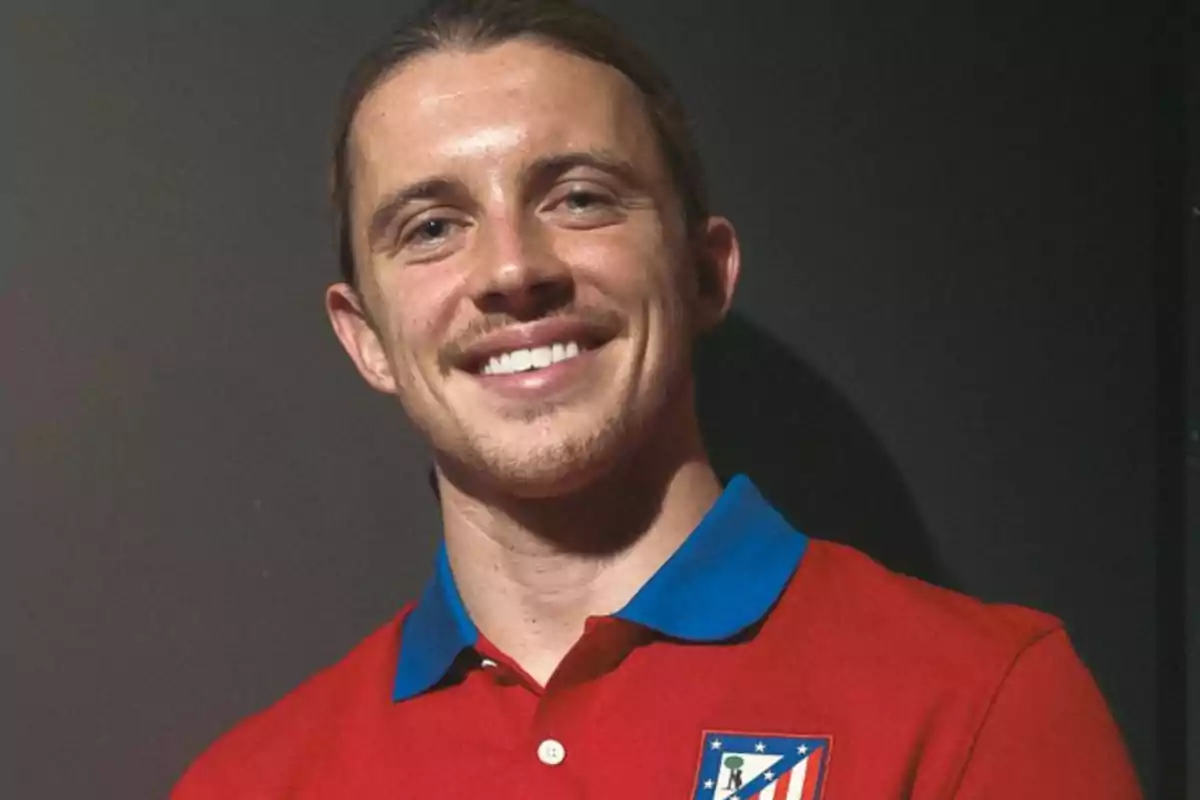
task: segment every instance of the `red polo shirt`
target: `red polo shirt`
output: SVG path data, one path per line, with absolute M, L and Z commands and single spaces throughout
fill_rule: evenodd
M 1122 740 L 1095 685 L 1056 619 L 1021 607 L 993 606 L 895 574 L 849 548 L 807 538 L 790 528 L 745 478 L 736 478 L 685 543 L 620 613 L 589 619 L 584 635 L 543 688 L 479 635 L 462 604 L 443 550 L 435 577 L 421 599 L 340 661 L 222 738 L 192 766 L 173 792 L 173 800 L 365 800 L 405 798 L 697 798 L 729 800 L 855 800 L 889 798 L 1140 798 Z

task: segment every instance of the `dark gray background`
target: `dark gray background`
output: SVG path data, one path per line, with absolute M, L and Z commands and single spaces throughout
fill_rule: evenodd
M 15 139 L 4 198 L 0 328 L 0 529 L 3 545 L 3 797 L 162 797 L 191 758 L 220 733 L 340 655 L 418 592 L 439 532 L 426 481 L 427 456 L 393 404 L 365 390 L 327 330 L 319 296 L 335 272 L 325 200 L 327 147 L 336 92 L 352 59 L 411 4 L 297 2 L 234 12 L 234 4 L 88 4 L 48 13 L 25 1 L 4 10 L 4 72 Z M 1176 741 L 1160 742 L 1160 683 L 1155 536 L 1176 535 L 1163 483 L 1183 474 L 1162 457 L 1162 364 L 1156 361 L 1156 276 L 1164 258 L 1164 181 L 1173 181 L 1159 56 L 1166 22 L 1149 14 L 1027 1 L 968 11 L 957 4 L 611 2 L 597 3 L 623 21 L 667 64 L 695 118 L 717 206 L 740 226 L 745 258 L 737 317 L 701 358 L 705 422 L 723 470 L 748 469 L 802 529 L 860 544 L 888 563 L 987 599 L 1031 605 L 1061 616 L 1113 707 L 1150 797 L 1180 790 Z

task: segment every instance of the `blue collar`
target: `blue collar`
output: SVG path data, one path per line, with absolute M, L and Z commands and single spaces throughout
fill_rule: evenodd
M 672 638 L 698 642 L 714 642 L 728 639 L 762 619 L 779 596 L 806 550 L 807 538 L 793 529 L 765 500 L 747 477 L 735 476 L 695 530 L 626 605 L 613 616 L 650 628 Z M 393 692 L 394 701 L 409 699 L 439 683 L 462 650 L 475 646 L 479 633 L 470 619 L 455 584 L 443 542 L 437 554 L 435 574 L 420 599 L 403 623 L 402 642 Z

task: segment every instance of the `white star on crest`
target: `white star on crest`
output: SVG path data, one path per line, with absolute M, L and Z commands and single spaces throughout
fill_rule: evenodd
M 772 771 L 768 770 L 764 774 L 765 779 L 769 782 L 774 781 L 776 776 Z
M 711 743 L 710 747 L 714 750 L 720 750 L 723 744 L 720 739 L 714 739 Z
M 710 779 L 704 782 L 704 787 L 706 790 L 714 788 L 714 781 Z
M 806 745 L 802 745 L 797 748 L 797 753 L 800 755 L 806 755 L 809 749 Z
M 765 752 L 766 747 L 765 743 L 761 742 L 755 743 L 755 752 L 760 753 Z

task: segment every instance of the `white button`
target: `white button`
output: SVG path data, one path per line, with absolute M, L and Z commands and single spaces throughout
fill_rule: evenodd
M 561 764 L 565 758 L 565 748 L 560 742 L 554 739 L 546 739 L 540 743 L 537 750 L 537 754 L 540 761 L 546 765 L 555 766 Z

